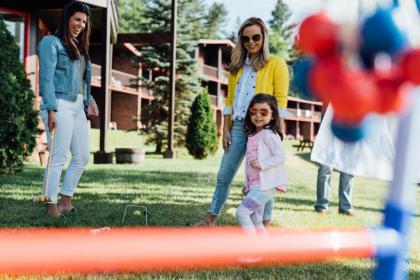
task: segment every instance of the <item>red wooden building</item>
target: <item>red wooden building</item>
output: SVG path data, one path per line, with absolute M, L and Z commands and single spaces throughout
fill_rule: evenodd
M 135 56 L 141 56 L 141 50 L 144 45 L 169 41 L 168 34 L 118 34 L 117 0 L 79 0 L 90 5 L 92 12 L 91 18 L 92 30 L 90 53 L 93 65 L 92 78 L 92 93 L 95 98 L 102 113 L 100 118 L 92 119 L 91 125 L 95 128 L 101 128 L 100 150 L 94 157 L 97 162 L 109 161 L 109 153 L 106 153 L 106 134 L 109 127 L 122 130 L 137 129 L 142 128 L 141 113 L 143 105 L 153 99 L 153 93 L 141 87 L 133 87 L 137 78 L 141 76 L 153 79 L 153 70 L 142 69 L 141 64 L 133 65 L 130 57 Z M 2 0 L 0 4 L 0 12 L 3 16 L 9 30 L 15 37 L 20 49 L 19 57 L 23 63 L 36 95 L 35 108 L 39 108 L 38 85 L 38 64 L 36 52 L 36 48 L 42 37 L 55 31 L 60 13 L 62 8 L 69 0 Z M 230 53 L 235 44 L 229 40 L 200 39 L 194 55 L 197 60 L 198 70 L 203 86 L 208 89 L 216 122 L 221 137 L 223 118 L 222 112 L 227 91 L 228 77 L 227 66 L 230 62 Z M 286 119 L 284 132 L 289 138 L 313 140 L 318 130 L 320 121 L 322 103 L 289 97 L 288 108 L 291 116 Z

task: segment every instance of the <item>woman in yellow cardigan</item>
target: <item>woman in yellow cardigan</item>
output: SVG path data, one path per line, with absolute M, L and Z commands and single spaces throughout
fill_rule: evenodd
M 216 187 L 211 205 L 206 216 L 195 225 L 202 226 L 213 226 L 215 221 L 228 197 L 232 180 L 244 157 L 247 143 L 247 137 L 243 130 L 243 120 L 249 104 L 254 94 L 259 93 L 274 95 L 277 99 L 280 117 L 284 117 L 286 112 L 289 77 L 287 66 L 283 59 L 269 54 L 268 32 L 265 24 L 261 19 L 253 17 L 246 20 L 239 29 L 237 43 L 232 52 L 227 96 L 224 109 L 223 148 L 225 152 L 222 159 L 217 178 Z M 268 225 L 271 217 L 272 205 L 268 205 L 264 212 L 264 224 Z

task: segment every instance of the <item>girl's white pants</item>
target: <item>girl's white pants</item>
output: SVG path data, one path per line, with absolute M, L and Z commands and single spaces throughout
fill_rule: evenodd
M 61 99 L 57 99 L 58 105 L 56 114 L 57 126 L 55 130 L 54 145 L 52 152 L 50 150 L 51 162 L 49 168 L 49 172 L 45 171 L 44 176 L 44 191 L 46 187 L 47 176 L 49 177 L 48 184 L 48 194 L 53 204 L 57 203 L 57 197 L 58 189 L 63 168 L 67 160 L 67 156 L 70 150 L 72 157 L 70 163 L 65 174 L 60 193 L 64 195 L 72 197 L 75 192 L 81 176 L 90 159 L 89 144 L 89 130 L 83 103 L 83 97 L 80 93 L 75 103 L 73 102 Z M 48 146 L 51 147 L 51 143 L 50 132 L 48 126 L 48 114 L 46 110 L 41 110 L 41 115 L 47 132 Z

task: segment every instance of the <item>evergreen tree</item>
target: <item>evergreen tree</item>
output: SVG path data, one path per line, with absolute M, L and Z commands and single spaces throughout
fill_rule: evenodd
M 147 32 L 147 26 L 148 20 L 145 16 L 145 7 L 148 0 L 118 0 L 119 26 L 119 33 L 138 33 Z
M 22 64 L 19 60 L 19 50 L 14 38 L 8 31 L 2 18 L 0 15 L 0 115 L 0 173 L 13 173 L 21 169 L 24 161 L 31 153 L 35 145 L 35 137 L 38 121 L 37 114 L 34 109 L 34 94 L 31 88 L 30 82 L 27 78 Z
M 175 145 L 180 146 L 185 144 L 185 137 L 192 99 L 202 90 L 194 56 L 195 49 L 200 38 L 213 38 L 218 35 L 227 13 L 223 4 L 212 5 L 207 11 L 203 0 L 178 0 L 177 19 L 177 50 L 175 112 L 175 122 L 174 135 Z M 170 43 L 144 47 L 140 58 L 132 59 L 136 62 L 142 62 L 143 71 L 152 70 L 153 80 L 142 78 L 142 86 L 149 89 L 153 92 L 154 100 L 143 107 L 142 119 L 148 128 L 148 139 L 147 143 L 156 145 L 156 152 L 160 153 L 164 151 L 167 139 L 169 103 Z M 122 26 L 128 26 L 121 29 L 125 32 L 158 32 L 169 33 L 171 20 L 171 0 L 125 0 L 119 3 L 125 10 L 119 14 Z M 135 7 L 140 7 L 144 4 L 141 21 L 138 15 L 133 15 Z M 136 6 L 133 2 L 143 2 Z
M 185 137 L 187 130 L 191 104 L 197 95 L 202 91 L 201 82 L 198 73 L 197 66 L 197 62 L 194 56 L 195 50 L 199 40 L 203 35 L 196 31 L 202 26 L 201 20 L 203 13 L 203 6 L 196 0 L 178 0 L 180 4 L 178 12 L 178 24 L 179 30 L 177 34 L 177 72 L 178 76 L 176 86 L 176 124 L 175 128 L 176 142 L 179 145 L 185 145 Z
M 210 99 L 207 92 L 204 91 L 195 98 L 191 108 L 191 117 L 190 115 L 186 141 L 186 146 L 190 154 L 197 159 L 203 159 L 210 155 L 214 154 L 216 152 L 218 144 L 216 123 L 214 122 Z
M 290 78 L 293 79 L 293 66 L 299 56 L 299 53 L 295 44 L 294 39 L 296 27 L 296 23 L 290 23 L 289 21 L 291 13 L 287 5 L 281 0 L 277 0 L 276 6 L 275 7 L 271 14 L 271 18 L 269 21 L 269 25 L 271 30 L 269 47 L 271 53 L 275 54 L 284 58 L 287 62 L 289 66 Z M 291 88 L 288 95 L 303 98 L 307 98 L 307 97 Z
M 275 7 L 271 14 L 271 17 L 269 21 L 269 25 L 271 30 L 269 48 L 270 46 L 270 52 L 279 56 L 280 56 L 289 61 L 291 59 L 295 58 L 295 50 L 293 44 L 293 38 L 296 24 L 287 22 L 290 19 L 291 13 L 287 5 L 281 0 L 277 0 L 276 6 Z
M 237 43 L 236 42 L 237 38 L 237 33 L 239 30 L 242 23 L 241 18 L 238 16 L 235 21 L 235 29 L 231 31 L 231 33 L 228 38 L 229 39 L 233 42 Z
M 204 34 L 205 38 L 210 39 L 218 39 L 222 37 L 225 38 L 229 35 L 223 30 L 226 27 L 228 11 L 227 10 L 223 3 L 214 3 L 208 8 L 208 12 L 205 16 L 204 30 Z
M 185 138 L 190 110 L 191 104 L 197 94 L 202 90 L 195 60 L 193 56 L 198 40 L 202 34 L 201 28 L 202 22 L 203 9 L 197 0 L 178 0 L 177 23 L 177 46 L 176 53 L 177 57 L 176 74 L 175 118 L 174 133 L 174 141 L 176 146 L 181 146 L 185 144 Z M 143 79 L 141 84 L 153 92 L 154 100 L 144 108 L 146 121 L 149 125 L 148 143 L 154 143 L 156 146 L 156 153 L 162 153 L 167 140 L 168 122 L 169 88 L 170 44 L 166 43 L 147 47 L 142 50 L 142 55 L 141 59 L 143 66 L 149 69 L 153 69 L 154 80 Z M 148 18 L 150 31 L 170 32 L 171 6 L 170 0 L 151 0 L 148 4 L 145 14 Z

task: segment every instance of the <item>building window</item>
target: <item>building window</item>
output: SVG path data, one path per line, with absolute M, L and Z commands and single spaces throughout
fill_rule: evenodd
M 9 32 L 14 36 L 17 44 L 19 48 L 19 59 L 23 64 L 24 56 L 25 34 L 25 17 L 23 16 L 18 15 L 10 13 L 4 11 L 0 11 L 0 13 L 3 17 L 3 19 Z

